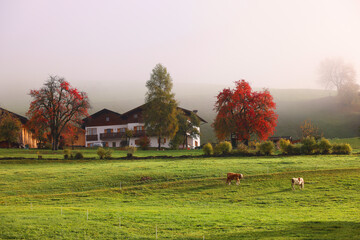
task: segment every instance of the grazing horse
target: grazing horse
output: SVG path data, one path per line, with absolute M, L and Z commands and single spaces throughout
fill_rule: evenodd
M 240 183 L 240 179 L 244 178 L 243 174 L 233 173 L 227 173 L 227 179 L 226 184 L 227 182 L 230 186 L 232 180 L 236 180 L 237 183 L 235 184 L 239 185 Z
M 299 188 L 302 189 L 304 188 L 304 179 L 299 177 L 300 178 L 292 178 L 291 182 L 292 184 L 292 189 L 295 190 L 295 185 L 299 185 Z

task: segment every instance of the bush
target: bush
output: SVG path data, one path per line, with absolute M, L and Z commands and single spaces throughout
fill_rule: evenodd
M 229 142 L 223 141 L 225 142 L 221 142 L 216 145 L 214 150 L 214 154 L 217 155 L 221 155 L 230 154 L 232 149 L 232 146 L 230 142 Z
M 302 138 L 301 144 L 302 142 L 302 147 L 301 149 L 303 154 L 313 154 L 317 148 L 317 145 L 314 137 L 309 136 L 303 139 Z
M 144 136 L 139 139 L 139 143 L 140 149 L 144 150 L 148 150 L 150 145 L 150 139 L 146 136 Z
M 242 143 L 241 143 L 237 145 L 237 149 L 233 151 L 235 154 L 244 155 L 249 155 L 250 152 L 249 147 Z
M 338 144 L 333 144 L 332 148 L 332 152 L 335 154 L 351 154 L 352 150 L 352 148 L 350 144 L 345 143 L 342 143 Z
M 280 140 L 278 144 L 279 150 L 284 154 L 291 154 L 291 146 L 290 148 L 291 142 L 288 140 L 284 139 L 280 139 Z
M 136 152 L 137 148 L 132 146 L 129 146 L 125 148 L 127 151 L 127 157 L 132 157 L 135 152 Z
M 292 144 L 288 145 L 288 154 L 291 155 L 301 155 L 302 153 L 302 145 L 300 144 Z
M 112 150 L 111 149 L 107 149 L 107 150 L 101 147 L 100 146 L 97 150 L 97 154 L 100 158 L 101 159 L 110 159 L 112 154 Z
M 74 157 L 76 159 L 83 159 L 84 158 L 82 153 L 81 152 L 77 152 Z
M 203 148 L 204 155 L 207 155 L 208 156 L 213 154 L 214 153 L 213 148 L 213 146 L 209 143 L 208 143 L 204 145 Z
M 321 138 L 321 139 L 318 144 L 318 149 L 321 154 L 330 154 L 332 150 L 332 146 L 330 142 L 330 141 L 325 138 Z
M 275 146 L 273 142 L 271 141 L 265 141 L 259 144 L 259 150 L 261 154 L 266 155 L 272 155 L 275 149 Z
M 72 158 L 71 154 L 71 150 L 69 149 L 65 149 L 64 152 L 64 159 L 71 159 Z

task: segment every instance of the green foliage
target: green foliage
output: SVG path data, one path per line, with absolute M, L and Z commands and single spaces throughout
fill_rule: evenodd
M 291 155 L 301 155 L 302 153 L 302 144 L 290 144 L 288 147 L 288 154 Z
M 290 154 L 291 150 L 290 148 L 291 142 L 288 140 L 284 139 L 280 139 L 278 145 L 279 149 L 282 153 L 287 155 Z
M 64 159 L 71 159 L 72 158 L 71 151 L 70 149 L 65 149 L 64 152 Z
M 239 144 L 238 144 L 236 149 L 234 150 L 233 151 L 234 154 L 246 156 L 250 154 L 250 150 L 249 147 L 242 143 L 241 143 Z
M 127 148 L 126 146 L 127 156 L 128 157 L 132 157 L 135 152 L 137 151 L 137 148 L 132 146 L 128 146 Z
M 171 139 L 169 144 L 170 148 L 170 149 L 174 150 L 179 149 L 180 144 L 183 142 L 183 138 L 180 134 L 176 134 L 173 139 Z
M 274 143 L 271 141 L 264 141 L 259 144 L 259 150 L 261 154 L 266 155 L 272 155 L 274 153 L 275 147 Z
M 316 151 L 317 147 L 317 145 L 314 137 L 310 136 L 306 137 L 307 138 L 302 139 L 301 144 L 302 142 L 302 147 L 301 149 L 303 154 L 312 154 Z
M 112 155 L 112 150 L 110 149 L 105 149 L 101 147 L 100 146 L 97 150 L 97 154 L 100 158 L 101 159 L 110 159 Z
M 143 137 L 140 137 L 139 141 L 139 145 L 141 150 L 148 150 L 149 148 L 150 143 L 150 139 L 146 136 L 141 136 Z
M 323 154 L 330 154 L 332 151 L 332 146 L 330 142 L 330 141 L 325 138 L 321 138 L 321 139 L 318 143 L 318 148 L 320 153 Z
M 177 103 L 174 94 L 171 92 L 172 88 L 172 80 L 170 75 L 165 67 L 158 63 L 153 70 L 151 75 L 150 80 L 147 81 L 146 86 L 148 89 L 147 93 L 146 93 L 144 117 L 145 123 L 145 128 L 149 135 L 153 135 L 159 138 L 166 136 L 173 138 L 178 130 L 177 107 Z M 161 147 L 161 141 L 159 141 L 158 149 L 162 148 Z
M 17 143 L 19 140 L 19 135 L 21 127 L 21 122 L 15 117 L 12 114 L 4 112 L 0 112 L 0 141 L 4 141 L 8 142 L 9 148 L 11 145 L 11 143 Z
M 211 143 L 208 143 L 204 145 L 203 148 L 204 155 L 207 155 L 208 156 L 213 154 L 214 152 L 213 147 Z
M 80 160 L 78 159 L 83 159 L 84 157 L 82 153 L 81 152 L 77 152 L 74 157 L 75 159 Z M 106 154 L 105 157 L 106 158 L 107 158 Z M 111 158 L 111 155 L 110 156 Z
M 332 149 L 333 154 L 349 154 L 347 155 L 351 154 L 352 150 L 352 146 L 351 148 L 350 144 L 346 143 L 341 143 L 337 144 L 333 144 Z
M 192 112 L 191 111 L 190 116 L 186 115 L 184 111 L 180 110 L 179 109 L 177 116 L 179 128 L 174 138 L 173 139 L 173 143 L 171 143 L 172 148 L 175 148 L 177 144 L 178 145 L 177 147 L 182 144 L 187 148 L 188 146 L 188 137 L 191 137 L 196 138 L 200 133 L 198 129 L 200 125 L 200 120 L 196 114 Z
M 232 146 L 230 142 L 224 141 L 219 143 L 215 146 L 214 153 L 216 155 L 223 155 L 230 154 L 232 150 Z

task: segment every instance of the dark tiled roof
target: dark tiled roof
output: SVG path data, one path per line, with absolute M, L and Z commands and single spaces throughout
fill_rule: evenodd
M 27 124 L 25 123 L 29 120 L 27 118 L 12 112 L 7 110 L 0 107 L 0 116 L 4 114 L 3 112 L 6 112 L 10 114 L 19 119 L 22 124 Z

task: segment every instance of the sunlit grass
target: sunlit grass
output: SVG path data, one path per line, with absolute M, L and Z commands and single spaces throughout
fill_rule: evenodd
M 359 157 L 355 156 L 306 156 L 284 157 L 212 158 L 205 159 L 201 158 L 171 160 L 165 159 L 143 160 L 121 160 L 55 161 L 42 160 L 2 161 L 0 167 L 0 239 L 155 239 L 156 227 L 158 231 L 158 239 L 252 239 L 355 239 L 360 233 L 360 166 Z M 242 172 L 246 176 L 239 186 L 225 184 L 226 172 Z M 304 191 L 291 191 L 290 178 L 302 176 L 306 182 Z M 142 182 L 141 177 L 150 177 Z

